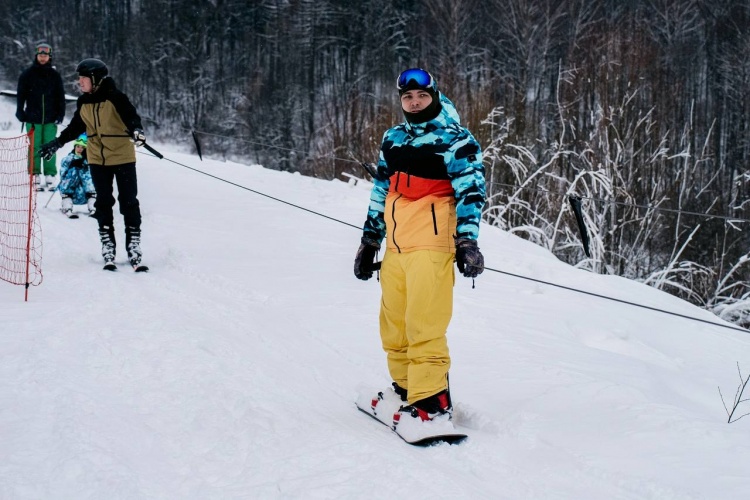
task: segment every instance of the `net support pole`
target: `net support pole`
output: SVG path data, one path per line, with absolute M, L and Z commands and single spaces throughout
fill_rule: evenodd
M 29 186 L 28 195 L 27 237 L 26 246 L 25 279 L 25 290 L 24 301 L 28 302 L 28 292 L 30 285 L 29 275 L 30 265 L 30 257 L 32 233 L 33 227 L 32 228 L 33 195 L 34 197 L 33 185 L 34 147 L 35 132 L 33 124 L 28 134 L 29 136 L 29 167 L 28 184 Z

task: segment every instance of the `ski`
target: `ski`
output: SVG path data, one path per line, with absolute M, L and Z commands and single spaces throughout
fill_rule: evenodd
M 142 273 L 149 272 L 149 267 L 145 265 L 137 265 L 132 267 L 134 272 L 138 273 Z M 103 270 L 110 271 L 117 271 L 118 269 L 117 265 L 113 262 L 106 262 L 104 266 L 103 265 Z
M 79 218 L 78 214 L 71 212 L 73 211 L 67 210 L 69 211 L 63 211 L 63 213 L 67 218 L 72 219 L 77 219 Z

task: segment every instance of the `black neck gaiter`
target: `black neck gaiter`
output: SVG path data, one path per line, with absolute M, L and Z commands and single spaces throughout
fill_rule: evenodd
M 437 117 L 442 110 L 442 106 L 440 102 L 439 97 L 435 96 L 429 106 L 417 113 L 410 113 L 402 109 L 405 117 L 408 122 L 414 124 L 418 124 L 427 122 Z

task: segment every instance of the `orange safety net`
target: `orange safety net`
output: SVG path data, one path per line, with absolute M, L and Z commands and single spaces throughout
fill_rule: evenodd
M 41 284 L 43 278 L 41 268 L 42 245 L 41 230 L 36 212 L 37 202 L 36 190 L 32 189 L 32 178 L 30 167 L 30 152 L 33 142 L 33 134 L 9 138 L 0 138 L 0 280 L 15 284 L 28 286 Z

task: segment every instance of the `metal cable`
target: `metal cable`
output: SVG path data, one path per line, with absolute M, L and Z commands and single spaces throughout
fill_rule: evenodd
M 739 327 L 717 323 L 661 309 L 603 295 L 525 276 L 487 267 L 485 267 L 486 270 L 526 280 L 559 288 L 566 290 L 600 298 L 662 313 L 679 317 L 690 320 L 741 332 L 746 333 L 750 333 L 750 331 Z M 361 227 L 281 199 L 241 185 L 170 159 L 165 157 L 162 159 L 201 174 L 250 192 L 287 205 L 342 224 L 356 229 L 361 231 Z M 147 154 L 155 157 L 157 156 L 139 151 L 142 154 Z

